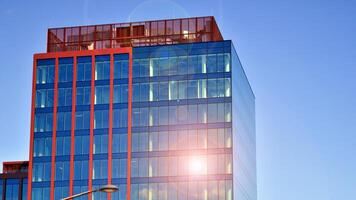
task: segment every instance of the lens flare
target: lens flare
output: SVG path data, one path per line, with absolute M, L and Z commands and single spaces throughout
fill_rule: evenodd
M 189 162 L 189 167 L 190 173 L 194 175 L 196 174 L 200 174 L 204 173 L 204 164 L 201 158 L 197 157 L 192 157 Z

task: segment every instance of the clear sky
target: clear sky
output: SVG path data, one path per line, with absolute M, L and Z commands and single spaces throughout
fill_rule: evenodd
M 0 162 L 12 160 L 28 160 L 32 64 L 32 55 L 37 52 L 45 52 L 47 28 L 67 26 L 182 17 L 214 15 L 225 39 L 232 39 L 256 96 L 258 191 L 259 200 L 356 200 L 356 38 L 356 2 L 351 0 L 246 0 L 194 0 L 178 1 L 150 0 L 146 1 L 128 0 L 124 1 L 64 0 L 58 1 L 0 0 L 0 89 L 1 93 L 0 108 Z

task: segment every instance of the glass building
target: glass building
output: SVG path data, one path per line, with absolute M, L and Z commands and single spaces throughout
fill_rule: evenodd
M 193 18 L 59 28 L 49 29 L 47 53 L 34 54 L 31 130 L 28 194 L 28 200 L 55 200 L 112 183 L 119 187 L 119 191 L 112 194 L 96 193 L 78 199 L 150 200 L 256 200 L 255 112 L 254 95 L 231 41 L 223 39 L 213 16 Z
M 18 161 L 14 162 L 4 162 L 3 165 L 3 173 L 0 173 L 0 200 L 27 200 L 27 191 L 28 185 L 27 187 L 28 178 L 27 180 L 28 172 L 28 161 Z

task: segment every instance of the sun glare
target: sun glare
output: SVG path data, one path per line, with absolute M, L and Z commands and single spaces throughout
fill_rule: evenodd
M 189 165 L 189 169 L 191 174 L 203 174 L 204 172 L 204 164 L 201 158 L 197 157 L 192 157 L 190 160 Z

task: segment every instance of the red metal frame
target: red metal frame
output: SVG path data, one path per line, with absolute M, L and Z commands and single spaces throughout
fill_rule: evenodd
M 85 26 L 54 28 L 48 30 L 47 48 L 47 52 L 53 52 L 79 50 L 87 50 L 91 48 L 96 49 L 104 49 L 111 48 L 160 45 L 198 42 L 219 41 L 224 40 L 213 16 L 209 16 L 207 17 L 202 17 L 186 18 L 162 20 L 158 20 L 139 22 L 122 23 Z M 179 32 L 174 30 L 175 22 L 179 23 L 180 28 Z M 94 32 L 82 32 L 82 30 L 88 30 L 89 28 L 93 28 Z M 183 30 L 182 23 L 187 24 L 187 28 Z M 200 21 L 202 26 L 197 27 Z M 167 26 L 168 21 L 171 26 Z M 191 22 L 193 26 L 189 26 Z M 159 24 L 163 24 L 163 26 L 159 26 Z
M 57 56 L 55 59 L 55 72 L 54 87 L 53 114 L 53 118 L 52 137 L 52 142 L 51 169 L 51 178 L 50 187 L 51 195 L 50 200 L 54 199 L 54 188 L 55 170 L 55 166 L 56 146 L 56 142 L 57 116 L 57 107 L 58 101 L 57 103 L 58 93 L 58 71 L 59 59 Z
M 71 146 L 70 165 L 70 169 L 69 190 L 69 195 L 73 195 L 73 185 L 74 169 L 74 165 L 75 139 L 75 122 L 76 102 L 76 90 L 77 70 L 77 59 L 75 55 L 73 58 L 73 74 L 72 97 L 72 106 L 71 125 Z
M 91 55 L 92 68 L 91 70 L 92 74 L 91 79 L 91 90 L 90 109 L 90 137 L 89 156 L 89 164 L 88 171 L 89 169 L 88 182 L 88 190 L 92 190 L 92 181 L 93 157 L 93 151 L 94 123 L 94 112 L 95 86 L 95 55 Z M 92 199 L 92 195 L 89 195 L 88 200 L 90 200 Z
M 32 90 L 31 109 L 31 115 L 30 134 L 30 143 L 29 148 L 30 146 L 29 153 L 29 159 L 28 178 L 28 192 L 27 199 L 30 200 L 31 200 L 32 186 L 32 178 L 33 158 L 33 153 L 34 133 L 34 126 L 35 108 L 36 82 L 37 62 L 36 55 L 34 55 L 33 62 L 33 69 L 32 86 Z
M 128 168 L 127 177 L 127 199 L 130 199 L 131 169 L 131 127 L 132 105 L 132 47 L 126 47 L 124 48 L 117 48 L 96 50 L 76 51 L 41 53 L 34 55 L 33 68 L 32 104 L 31 121 L 30 155 L 28 178 L 29 176 L 28 187 L 28 200 L 31 200 L 32 186 L 33 153 L 34 131 L 35 105 L 36 83 L 36 77 L 37 59 L 46 59 L 55 58 L 55 84 L 53 115 L 53 135 L 52 144 L 51 175 L 51 195 L 50 200 L 54 200 L 54 188 L 55 166 L 56 134 L 57 97 L 58 93 L 58 64 L 59 58 L 69 57 L 73 57 L 74 61 L 73 70 L 74 71 L 73 78 L 72 111 L 71 144 L 70 167 L 71 165 L 70 174 L 70 193 L 73 194 L 74 158 L 74 136 L 75 132 L 74 129 L 75 125 L 76 85 L 76 65 L 77 63 L 76 58 L 80 56 L 92 56 L 92 76 L 91 85 L 90 120 L 90 141 L 89 164 L 88 190 L 92 190 L 93 146 L 94 124 L 94 115 L 95 69 L 95 55 L 110 55 L 110 88 L 109 121 L 109 132 L 108 173 L 108 183 L 111 183 L 112 171 L 111 169 L 112 165 L 112 124 L 113 92 L 113 70 L 114 66 L 113 61 L 114 54 L 129 54 L 128 105 L 128 139 L 127 141 L 128 145 L 127 164 Z M 91 195 L 89 195 L 89 200 L 91 200 Z
M 132 124 L 132 61 L 133 63 L 132 54 L 132 48 L 131 51 L 129 54 L 129 69 L 128 88 L 128 120 L 127 139 L 128 139 L 127 150 L 127 200 L 129 200 L 131 199 L 130 195 L 131 193 L 131 140 L 132 136 L 131 132 Z
M 113 117 L 113 106 L 114 80 L 114 56 L 112 53 L 110 56 L 110 90 L 109 95 L 110 93 L 109 104 L 109 123 L 108 142 L 108 147 L 109 145 L 108 152 L 108 184 L 111 184 L 112 182 L 112 136 L 113 138 L 112 134 L 113 122 L 112 123 Z M 108 199 L 111 200 L 111 195 L 112 194 L 108 193 Z

